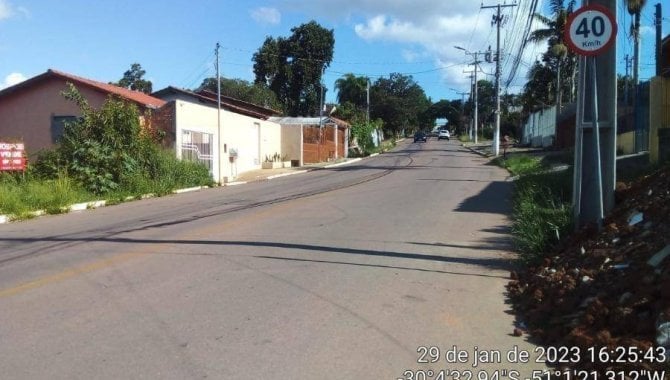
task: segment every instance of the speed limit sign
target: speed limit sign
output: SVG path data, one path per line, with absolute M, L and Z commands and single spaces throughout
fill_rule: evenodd
M 608 49 L 612 43 L 614 43 L 617 31 L 617 26 L 615 18 L 607 8 L 597 5 L 588 5 L 570 14 L 565 29 L 565 39 L 569 48 L 579 55 L 592 56 L 598 55 Z

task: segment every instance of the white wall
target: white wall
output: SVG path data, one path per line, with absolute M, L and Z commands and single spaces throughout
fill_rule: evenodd
M 178 157 L 181 155 L 182 131 L 187 130 L 213 134 L 215 144 L 213 170 L 215 180 L 221 182 L 225 179 L 232 182 L 240 173 L 260 168 L 266 154 L 270 156 L 276 152 L 281 154 L 281 128 L 279 124 L 221 110 L 221 146 L 215 146 L 218 140 L 217 109 L 181 100 L 176 100 L 176 139 L 175 144 Z M 239 154 L 232 164 L 228 157 L 232 148 Z M 219 169 L 219 160 L 221 164 L 221 178 L 218 178 Z
M 222 111 L 222 125 L 223 133 L 222 138 L 227 145 L 228 153 L 232 149 L 237 150 L 238 156 L 234 163 L 231 164 L 227 158 L 224 167 L 224 176 L 229 176 L 234 177 L 246 171 L 260 169 L 266 155 L 271 156 L 277 153 L 282 154 L 281 149 L 281 128 L 279 124 L 249 117 L 231 112 Z
M 553 145 L 556 134 L 556 107 L 555 106 L 530 114 L 523 128 L 522 144 L 529 144 L 533 147 L 547 147 Z

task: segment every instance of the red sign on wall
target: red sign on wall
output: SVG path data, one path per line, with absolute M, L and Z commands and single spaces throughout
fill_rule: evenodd
M 26 164 L 25 151 L 24 143 L 10 143 L 0 142 L 0 171 L 25 171 Z

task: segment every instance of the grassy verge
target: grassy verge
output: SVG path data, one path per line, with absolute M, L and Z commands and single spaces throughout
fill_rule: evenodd
M 104 199 L 110 204 L 122 203 L 128 198 L 138 198 L 146 194 L 152 194 L 159 196 L 170 194 L 175 189 L 198 186 L 209 186 L 214 183 L 209 176 L 207 169 L 196 163 L 178 160 L 172 156 L 170 152 L 162 151 L 156 155 L 151 168 L 144 172 L 134 174 L 125 178 L 119 187 L 112 191 L 104 193 L 94 193 L 86 190 L 77 181 L 60 172 L 55 179 L 45 179 L 33 174 L 29 171 L 25 176 L 5 174 L 0 174 L 0 215 L 11 215 L 15 219 L 26 219 L 31 217 L 31 211 L 44 210 L 50 214 L 62 213 L 64 208 L 75 203 L 86 202 Z
M 526 155 L 514 155 L 504 159 L 500 158 L 496 160 L 497 164 L 507 169 L 515 176 L 519 176 L 515 183 L 515 187 L 513 199 L 513 221 L 512 230 L 514 242 L 521 260 L 526 263 L 534 263 L 541 259 L 551 246 L 555 244 L 570 231 L 572 223 L 571 198 L 572 170 L 553 171 L 549 170 L 554 164 L 562 162 L 562 157 L 543 159 Z
M 0 214 L 14 215 L 18 220 L 30 217 L 29 213 L 33 211 L 44 210 L 49 214 L 62 213 L 62 208 L 68 205 L 93 199 L 92 195 L 86 191 L 65 175 L 59 175 L 57 179 L 41 180 L 34 179 L 29 176 L 24 178 L 16 175 L 2 174 L 0 178 Z

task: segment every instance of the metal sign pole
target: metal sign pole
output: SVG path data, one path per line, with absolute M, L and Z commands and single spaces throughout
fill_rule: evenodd
M 592 100 L 592 124 L 594 159 L 594 163 L 596 174 L 596 191 L 597 197 L 596 201 L 597 221 L 598 230 L 602 229 L 604 215 L 603 202 L 602 166 L 602 160 L 600 150 L 600 133 L 598 115 L 598 96 L 596 61 L 595 57 L 588 58 L 591 62 L 592 89 L 593 93 Z

